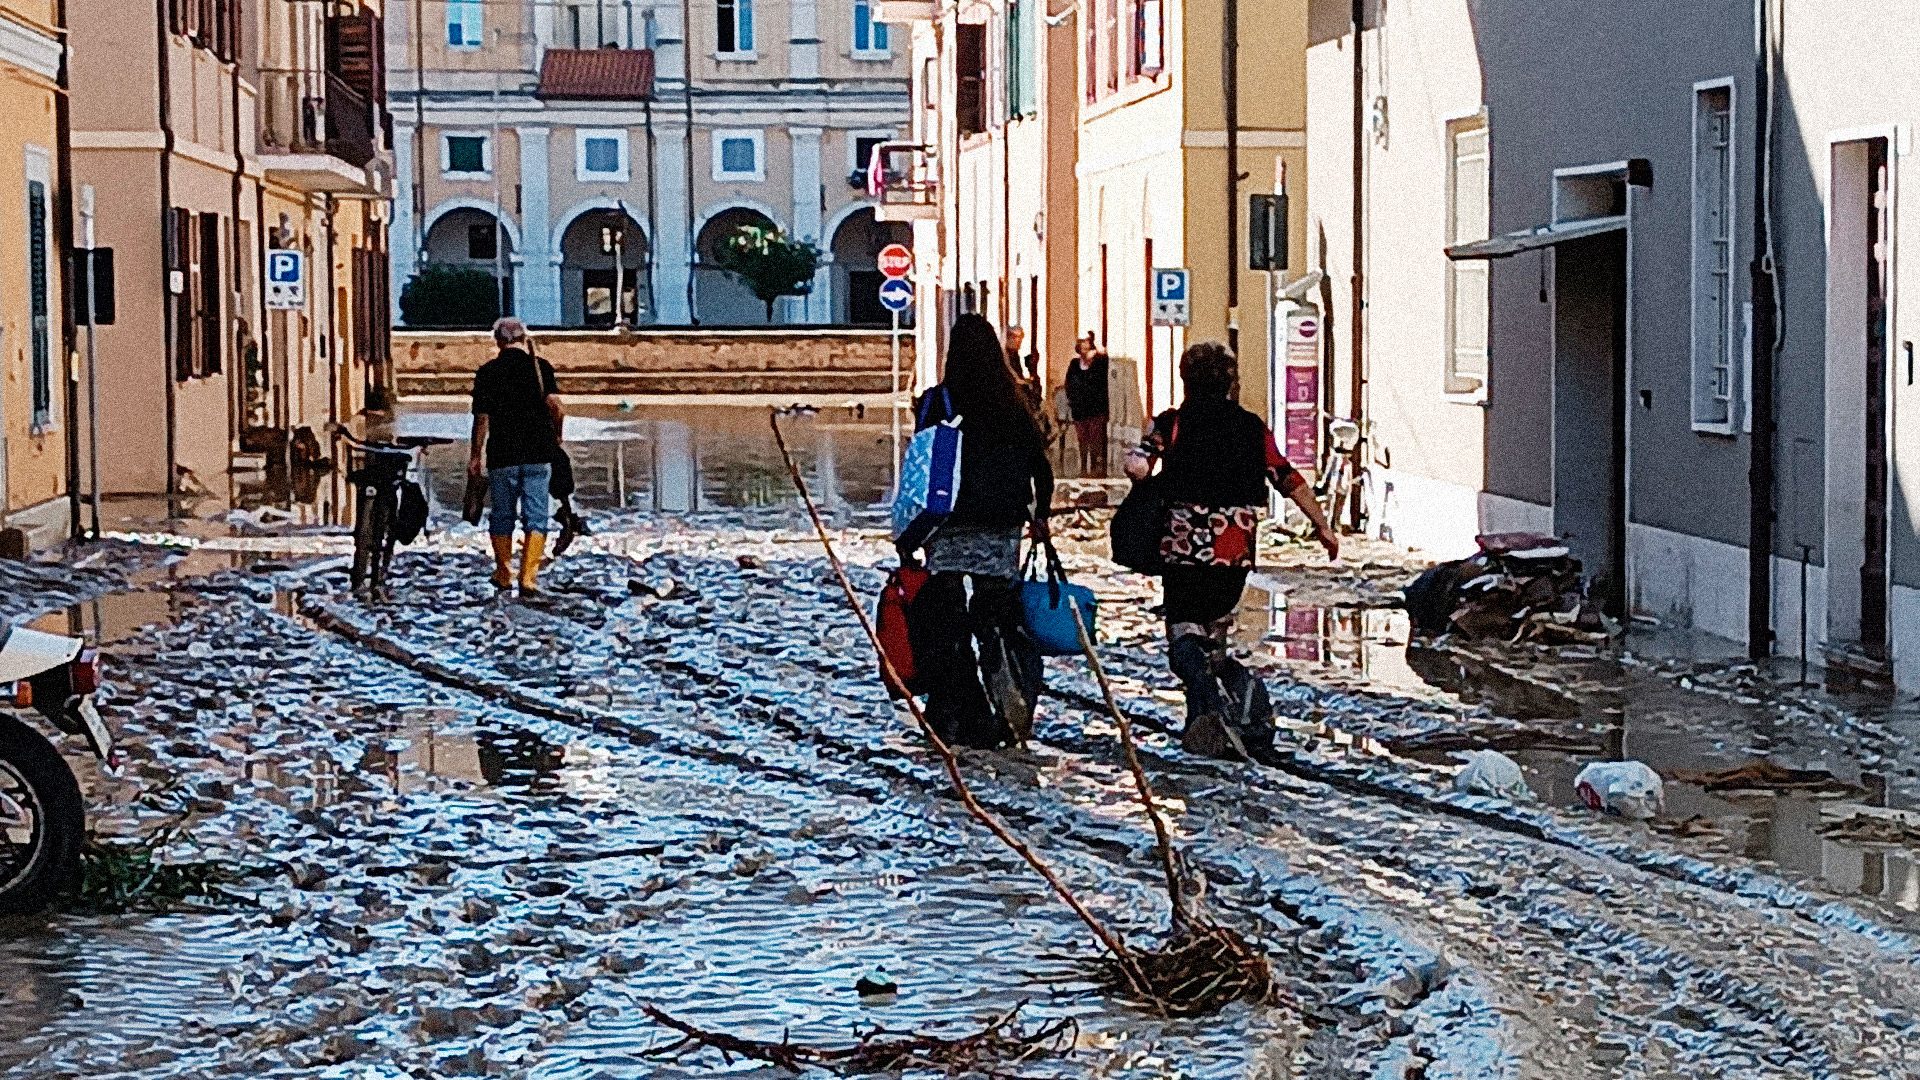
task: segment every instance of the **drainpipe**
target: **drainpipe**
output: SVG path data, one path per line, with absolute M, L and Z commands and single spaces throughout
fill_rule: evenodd
M 1239 294 L 1240 244 L 1238 208 L 1240 200 L 1238 64 L 1240 23 L 1238 0 L 1224 0 L 1223 79 L 1226 168 L 1226 271 L 1227 345 L 1237 356 L 1239 349 Z M 1170 357 L 1168 362 L 1177 364 L 1177 359 Z
M 691 324 L 697 326 L 700 322 L 697 307 L 697 238 L 694 234 L 695 218 L 694 191 L 694 110 L 692 94 L 693 41 L 690 0 L 681 0 L 682 24 L 683 90 L 684 125 L 683 140 L 683 169 L 685 184 L 685 219 L 687 267 L 687 282 L 686 286 L 688 317 Z
M 339 400 L 339 373 L 342 360 L 341 343 L 335 332 L 339 326 L 336 286 L 335 259 L 337 234 L 335 218 L 336 201 L 331 194 L 322 194 L 322 205 L 327 238 L 325 248 L 326 276 L 325 297 L 328 316 L 326 324 L 322 329 L 321 339 L 327 346 L 329 400 L 327 413 L 335 423 L 344 423 L 351 418 L 338 412 Z
M 643 102 L 643 112 L 648 174 L 646 237 L 647 246 L 645 262 L 647 307 L 650 321 L 659 321 L 655 281 L 658 240 L 658 204 L 657 137 L 654 125 L 650 88 L 648 99 Z M 630 25 L 628 40 L 632 41 Z M 629 24 L 632 11 L 629 7 Z
M 424 258 L 426 234 L 426 195 L 424 99 L 425 95 L 424 64 L 424 39 L 426 32 L 424 17 L 424 0 L 413 0 L 413 35 L 415 82 L 413 158 L 412 162 L 414 178 L 412 195 L 414 232 L 414 265 L 418 267 Z
M 1366 121 L 1364 32 L 1366 27 L 1367 0 L 1352 0 L 1351 23 L 1353 42 L 1352 79 L 1351 246 L 1350 311 L 1350 417 L 1358 427 L 1360 436 L 1352 453 L 1356 476 L 1367 452 L 1367 429 L 1364 418 L 1367 383 L 1365 334 L 1366 238 L 1365 158 L 1367 138 Z M 1358 500 L 1351 500 L 1354 527 L 1360 527 Z
M 1748 635 L 1749 655 L 1758 661 L 1772 654 L 1772 556 L 1774 544 L 1776 419 L 1775 412 L 1775 369 L 1779 345 L 1777 293 L 1771 225 L 1771 179 L 1775 65 L 1775 38 L 1769 11 L 1771 0 L 1756 0 L 1754 9 L 1756 29 L 1754 175 L 1753 248 L 1751 267 L 1752 339 L 1750 466 L 1749 471 L 1749 592 Z
M 230 190 L 231 207 L 228 294 L 233 295 L 241 278 L 242 253 L 239 248 L 242 201 L 247 160 L 244 154 L 244 135 L 240 127 L 241 111 L 240 72 L 246 34 L 244 22 L 234 30 L 233 57 L 231 62 L 229 99 L 233 124 L 233 152 L 235 161 Z M 230 454 L 238 450 L 240 429 L 244 426 L 244 412 L 239 396 L 245 385 L 244 357 L 235 349 L 230 363 L 222 363 L 222 370 L 228 381 L 228 393 Z M 239 316 L 238 305 L 222 336 L 224 344 L 232 342 L 232 326 Z M 234 369 L 240 367 L 237 383 Z
M 76 261 L 74 254 L 73 170 L 71 149 L 70 82 L 70 41 L 67 0 L 56 0 L 55 16 L 62 46 L 55 101 L 57 190 L 54 205 L 58 224 L 63 271 L 62 282 L 70 287 L 61 290 L 61 339 L 68 362 L 65 396 L 67 479 L 71 537 L 82 534 L 82 505 L 80 472 L 79 393 L 74 342 L 76 336 L 71 284 L 76 281 Z M 0 495 L 0 516 L 6 515 L 8 496 Z
M 165 337 L 161 354 L 164 363 L 166 452 L 165 493 L 177 494 L 177 368 L 176 303 L 171 288 L 174 249 L 171 163 L 176 143 L 171 110 L 170 34 L 168 0 L 155 0 L 157 52 L 158 120 L 163 142 L 160 155 L 158 199 L 161 211 L 163 326 Z

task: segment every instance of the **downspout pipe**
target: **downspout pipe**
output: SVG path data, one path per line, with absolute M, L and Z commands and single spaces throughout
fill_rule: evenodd
M 1749 525 L 1748 640 L 1749 656 L 1758 661 L 1770 657 L 1773 651 L 1772 602 L 1772 558 L 1775 539 L 1776 449 L 1775 375 L 1779 345 L 1779 315 L 1771 230 L 1772 140 L 1775 76 L 1775 36 L 1770 10 L 1772 0 L 1755 0 L 1754 11 L 1756 33 L 1753 246 L 1750 268 L 1752 313 L 1751 430 L 1749 437 Z
M 1227 339 L 1228 348 L 1239 355 L 1240 252 L 1239 204 L 1240 200 L 1239 121 L 1239 49 L 1240 21 L 1238 0 L 1224 0 L 1222 53 L 1226 173 L 1226 243 L 1225 247 Z M 1168 362 L 1178 364 L 1171 356 Z
M 171 42 L 168 0 L 155 0 L 157 54 L 158 120 L 162 138 L 159 166 L 158 200 L 161 212 L 163 326 L 164 342 L 160 353 L 164 362 L 166 453 L 165 492 L 170 495 L 178 494 L 177 437 L 177 358 L 176 303 L 171 288 L 174 248 L 171 167 L 177 141 L 172 122 L 170 54 Z
M 698 246 L 695 234 L 693 59 L 693 34 L 691 22 L 691 0 L 681 0 L 681 35 L 683 76 L 683 176 L 685 187 L 685 220 L 687 271 L 686 292 L 689 323 L 696 326 L 700 324 L 697 303 Z
M 1350 418 L 1358 427 L 1360 436 L 1353 452 L 1355 476 L 1368 450 L 1365 404 L 1367 390 L 1366 303 L 1367 242 L 1366 229 L 1366 78 L 1364 38 L 1368 0 L 1351 0 L 1351 26 L 1353 42 L 1352 61 L 1351 261 L 1349 335 L 1350 393 Z M 1350 500 L 1355 528 L 1361 525 L 1359 500 Z
M 67 479 L 70 522 L 69 537 L 82 535 L 82 505 L 79 380 L 75 343 L 76 331 L 72 284 L 78 280 L 79 273 L 74 241 L 74 190 L 70 103 L 70 35 L 68 31 L 68 0 L 55 0 L 55 18 L 62 48 L 56 83 L 55 107 L 57 188 L 54 203 L 60 239 L 59 249 L 63 270 L 61 280 L 67 287 L 60 290 L 61 343 L 68 362 L 65 395 Z M 8 511 L 4 496 L 0 496 L 0 518 Z

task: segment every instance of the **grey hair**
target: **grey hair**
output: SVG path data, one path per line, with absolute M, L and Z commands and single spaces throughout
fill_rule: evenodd
M 494 339 L 500 347 L 505 348 L 515 344 L 529 342 L 530 336 L 526 324 L 519 318 L 510 316 L 497 319 L 492 331 Z

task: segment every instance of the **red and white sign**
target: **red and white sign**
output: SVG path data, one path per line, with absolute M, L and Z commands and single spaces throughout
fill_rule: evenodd
M 893 279 L 903 279 L 909 276 L 914 264 L 913 254 L 906 246 L 897 243 L 887 245 L 877 254 L 877 268 L 885 277 Z

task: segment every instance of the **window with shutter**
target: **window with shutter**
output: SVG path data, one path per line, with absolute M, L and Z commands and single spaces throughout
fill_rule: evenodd
M 53 369 L 51 315 L 51 286 L 47 184 L 35 178 L 27 186 L 30 335 L 30 358 L 32 424 L 38 430 L 52 425 L 54 374 Z
M 197 375 L 205 376 L 219 373 L 223 367 L 225 329 L 222 260 L 222 220 L 218 214 L 199 214 L 197 250 L 200 292 L 198 305 L 199 331 Z
M 1692 335 L 1691 343 L 1692 423 L 1694 430 L 1728 435 L 1734 432 L 1736 392 L 1733 261 L 1733 222 L 1732 89 L 1729 84 L 1698 89 L 1695 96 L 1692 195 Z
M 955 56 L 958 93 L 957 120 L 960 135 L 964 137 L 986 131 L 987 109 L 986 88 L 986 26 L 979 23 L 960 23 L 957 28 Z
M 1449 260 L 1447 264 L 1447 350 L 1444 389 L 1446 393 L 1469 394 L 1483 390 L 1488 371 L 1490 304 L 1490 266 L 1486 260 Z M 1478 118 L 1449 125 L 1449 148 L 1447 231 L 1449 246 L 1487 239 L 1490 234 L 1490 166 L 1488 128 Z
M 174 368 L 176 380 L 184 381 L 191 378 L 195 369 L 197 338 L 195 316 L 198 297 L 196 259 L 197 230 L 193 213 L 183 208 L 172 211 L 170 245 L 172 253 L 168 287 L 181 286 L 170 296 L 174 317 Z

